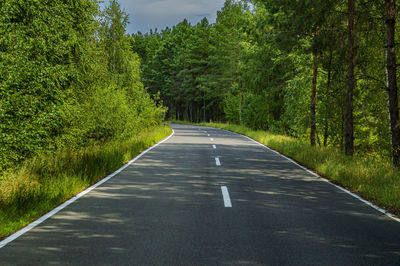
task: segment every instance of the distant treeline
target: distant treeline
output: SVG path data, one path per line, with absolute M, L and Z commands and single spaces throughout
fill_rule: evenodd
M 222 10 L 217 13 L 216 23 L 211 24 L 205 19 L 193 26 L 185 20 L 172 28 L 143 34 L 139 33 L 132 35 L 132 46 L 142 59 L 143 82 L 153 95 L 158 95 L 168 109 L 168 118 L 195 121 L 226 121 L 243 124 L 254 129 L 262 129 L 283 133 L 309 141 L 313 145 L 340 147 L 348 155 L 359 152 L 380 157 L 393 158 L 395 165 L 399 164 L 400 125 L 398 115 L 395 44 L 400 34 L 395 33 L 397 8 L 394 1 L 329 0 L 306 1 L 266 0 L 240 1 L 227 0 Z
M 129 137 L 149 127 L 160 123 L 164 117 L 165 110 L 154 103 L 144 89 L 140 79 L 140 58 L 131 50 L 130 39 L 125 33 L 128 18 L 116 1 L 111 1 L 108 7 L 100 11 L 97 1 L 85 0 L 70 1 L 54 0 L 50 1 L 34 0 L 17 1 L 13 0 L 1 0 L 0 5 L 0 172 L 16 166 L 24 160 L 44 152 L 63 149 L 72 149 Z

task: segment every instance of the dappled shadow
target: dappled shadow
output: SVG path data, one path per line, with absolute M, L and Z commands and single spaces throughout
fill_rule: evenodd
M 1 264 L 63 264 L 100 265 L 104 264 L 159 265 L 378 265 L 395 265 L 400 263 L 400 225 L 396 223 L 327 183 L 311 175 L 285 159 L 235 134 L 224 131 L 187 126 L 175 125 L 176 135 L 168 141 L 151 151 L 108 182 L 91 192 L 22 237 L 0 250 Z M 228 186 L 233 206 L 225 209 L 220 190 L 221 185 Z M 215 157 L 219 157 L 222 166 L 216 166 Z M 217 144 L 217 150 L 211 147 Z

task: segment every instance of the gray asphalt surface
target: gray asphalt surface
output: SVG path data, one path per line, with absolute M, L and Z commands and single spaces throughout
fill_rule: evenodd
M 400 223 L 394 221 L 331 185 L 313 176 L 287 160 L 239 135 L 222 130 L 173 124 L 175 135 L 167 141 L 149 152 L 116 176 L 0 250 L 0 265 L 218 265 L 400 265 Z M 225 208 L 220 186 L 227 186 L 233 207 Z M 215 157 L 220 158 L 221 166 L 216 166 Z

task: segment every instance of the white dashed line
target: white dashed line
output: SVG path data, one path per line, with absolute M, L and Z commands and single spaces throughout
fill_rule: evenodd
M 226 186 L 221 186 L 222 196 L 223 194 L 224 206 L 227 207 L 232 207 L 232 205 L 229 194 L 228 190 Z
M 215 158 L 216 164 L 217 166 L 221 166 L 221 164 L 219 158 Z
M 216 149 L 216 145 L 212 145 L 213 149 Z

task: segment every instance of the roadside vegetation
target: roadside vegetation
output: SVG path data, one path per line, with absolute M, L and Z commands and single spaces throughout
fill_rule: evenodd
M 172 131 L 168 125 L 162 125 L 154 128 L 150 128 L 131 138 L 121 141 L 112 141 L 102 145 L 95 145 L 85 148 L 53 152 L 39 156 L 24 162 L 20 169 L 7 175 L 7 177 L 0 181 L 0 238 L 17 230 L 98 181 L 119 168 L 144 150 L 170 135 Z
M 115 170 L 131 159 L 137 154 L 170 134 L 170 128 L 163 123 L 166 109 L 151 98 L 141 81 L 140 59 L 130 45 L 131 39 L 125 32 L 129 17 L 121 9 L 117 1 L 110 1 L 105 10 L 100 10 L 98 2 L 89 0 L 73 1 L 38 1 L 34 0 L 20 1 L 6 0 L 0 2 L 0 237 L 10 234 L 53 208 Z
M 312 146 L 308 143 L 292 137 L 277 134 L 261 130 L 253 130 L 247 127 L 233 124 L 215 123 L 198 123 L 194 125 L 206 126 L 228 130 L 245 135 L 291 158 L 300 164 L 314 171 L 320 175 L 341 186 L 344 187 L 396 215 L 400 215 L 400 173 L 398 169 L 392 165 L 389 159 L 380 159 L 357 155 L 350 157 L 343 154 L 339 149 L 332 147 L 324 147 Z M 187 123 L 189 122 L 174 121 L 171 123 Z

